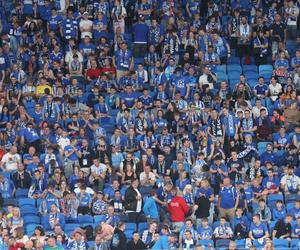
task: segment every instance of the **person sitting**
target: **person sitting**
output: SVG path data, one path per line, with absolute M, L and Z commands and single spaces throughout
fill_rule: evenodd
M 276 204 L 272 211 L 272 217 L 274 221 L 283 220 L 286 216 L 287 215 L 286 212 L 285 208 L 282 201 L 277 199 Z
M 60 213 L 56 204 L 52 204 L 50 208 L 49 214 L 46 215 L 44 219 L 43 217 L 42 224 L 43 226 L 46 231 L 54 229 L 55 225 L 60 224 L 64 229 L 65 223 L 65 218 L 62 213 Z
M 257 214 L 253 216 L 253 222 L 251 222 L 249 233 L 249 238 L 254 241 L 254 240 L 258 240 L 258 242 L 262 245 L 269 236 L 267 225 L 260 220 L 260 216 Z
M 221 239 L 231 239 L 233 236 L 233 232 L 230 226 L 227 224 L 226 217 L 221 217 L 220 220 L 220 225 L 216 227 L 213 233 L 214 237 L 216 240 Z
M 292 227 L 291 223 L 293 219 L 293 216 L 289 214 L 285 216 L 287 217 L 281 219 L 277 221 L 273 230 L 272 235 L 273 239 L 277 238 L 278 239 L 291 239 L 292 235 Z

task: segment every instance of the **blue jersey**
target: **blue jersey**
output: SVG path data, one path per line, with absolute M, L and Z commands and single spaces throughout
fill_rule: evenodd
M 181 76 L 179 77 L 177 77 L 174 83 L 176 90 L 177 91 L 179 91 L 181 95 L 181 96 L 185 96 L 187 92 L 187 86 L 188 84 L 185 78 L 186 77 Z
M 288 68 L 289 66 L 289 61 L 286 59 L 277 59 L 275 62 L 274 66 L 276 67 L 274 68 Z
M 125 107 L 132 108 L 134 105 L 137 97 L 137 93 L 133 92 L 134 93 L 128 93 L 126 92 L 122 94 L 121 99 L 124 103 L 127 106 Z
M 259 95 L 265 95 L 266 91 L 268 91 L 268 86 L 265 84 L 263 84 L 263 85 L 257 84 L 254 88 L 258 96 Z
M 267 227 L 264 223 L 259 223 L 261 224 L 257 225 L 256 224 L 252 222 L 250 226 L 250 232 L 252 232 L 253 237 L 256 239 L 258 239 L 264 236 L 265 236 L 266 232 L 268 232 L 268 228 Z
M 24 137 L 26 141 L 26 142 L 31 143 L 40 139 L 40 137 L 36 131 L 35 129 L 27 128 L 26 128 L 22 130 L 21 133 Z
M 48 22 L 49 30 L 51 31 L 58 32 L 59 30 L 59 28 L 62 22 L 62 17 L 59 15 L 55 15 L 57 16 L 50 16 L 49 20 L 48 18 Z
M 237 191 L 235 187 L 231 186 L 232 187 L 222 187 L 220 191 L 219 195 L 221 199 L 220 207 L 225 209 L 229 209 L 234 208 L 237 196 Z
M 78 193 L 77 196 L 78 201 L 80 201 L 79 206 L 84 207 L 88 207 L 91 203 L 92 202 L 92 198 L 91 198 L 90 194 L 85 192 L 86 193 L 80 194 L 82 193 Z
M 202 239 L 211 239 L 211 238 L 213 234 L 212 228 L 209 226 L 206 228 L 205 228 L 201 226 L 199 226 L 197 232 L 198 230 L 198 234 L 201 240 Z
M 126 50 L 126 51 L 119 49 L 116 53 L 116 59 L 117 69 L 119 70 L 123 70 L 127 69 L 128 70 L 130 66 L 132 58 L 132 54 L 130 50 Z

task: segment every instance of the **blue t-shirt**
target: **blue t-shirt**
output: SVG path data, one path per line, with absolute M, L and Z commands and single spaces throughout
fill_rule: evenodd
M 276 133 L 273 137 L 273 142 L 278 142 L 276 143 L 281 144 L 285 146 L 289 143 L 290 143 L 290 139 L 288 135 L 286 134 L 282 136 L 278 133 Z
M 252 232 L 253 237 L 256 239 L 263 237 L 266 233 L 267 231 L 268 233 L 268 229 L 267 226 L 263 223 L 259 223 L 261 224 L 257 225 L 256 224 L 252 222 L 250 228 L 250 232 Z
M 78 160 L 78 157 L 76 153 L 74 151 L 68 158 L 69 160 L 74 161 Z M 66 146 L 65 146 L 64 150 L 65 152 L 69 152 L 73 151 L 73 147 L 70 145 Z M 80 151 L 80 147 L 78 146 L 76 146 L 77 150 Z
M 24 137 L 27 142 L 30 143 L 31 143 L 40 139 L 40 137 L 36 131 L 35 130 L 35 129 L 34 129 L 27 128 L 23 129 L 21 133 Z
M 265 95 L 265 92 L 268 91 L 268 86 L 265 84 L 262 85 L 258 84 L 254 87 L 254 88 L 258 96 L 259 95 Z
M 237 196 L 237 191 L 235 187 L 231 186 L 232 187 L 222 187 L 222 189 L 220 191 L 219 195 L 221 199 L 220 207 L 224 209 L 229 209 L 234 208 Z
M 126 106 L 126 107 L 131 108 L 133 107 L 138 96 L 138 94 L 134 92 L 130 93 L 125 92 L 125 93 L 122 94 L 121 97 L 122 100 Z
M 134 41 L 136 43 L 145 44 L 147 43 L 148 37 L 149 28 L 146 24 L 142 23 L 137 23 L 133 25 Z
M 48 20 L 49 30 L 52 31 L 56 32 L 59 31 L 59 26 L 62 22 L 62 17 L 59 15 L 55 15 L 57 16 L 50 16 Z
M 187 91 L 187 87 L 188 83 L 186 81 L 185 77 L 181 76 L 179 77 L 177 77 L 174 83 L 175 87 L 176 87 L 176 91 L 179 91 L 181 95 L 181 96 L 185 96 Z
M 199 237 L 202 239 L 210 239 L 212 237 L 213 233 L 212 228 L 209 226 L 206 228 L 201 227 L 203 226 L 199 226 L 197 230 L 198 232 Z
M 283 206 L 280 210 L 275 207 L 272 211 L 273 219 L 275 221 L 284 219 L 286 216 L 286 211 L 284 207 Z
M 87 207 L 91 204 L 92 200 L 91 196 L 90 195 L 90 194 L 85 192 L 82 196 L 81 201 L 79 205 L 79 206 L 83 207 Z M 78 193 L 77 196 L 77 198 L 80 202 L 80 199 L 81 193 Z

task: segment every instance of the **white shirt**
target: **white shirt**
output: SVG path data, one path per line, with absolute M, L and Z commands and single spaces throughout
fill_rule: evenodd
M 299 187 L 300 183 L 300 179 L 299 177 L 295 175 L 290 175 L 292 176 L 285 174 L 281 179 L 280 183 L 283 185 L 285 185 L 289 188 L 293 187 L 294 190 L 295 188 L 295 190 Z
M 58 141 L 58 145 L 59 145 L 61 149 L 63 149 L 67 146 L 70 145 L 70 139 L 66 137 L 67 138 L 60 137 Z
M 141 183 L 144 179 L 150 179 L 151 181 L 155 181 L 155 176 L 153 172 L 149 172 L 148 178 L 145 172 L 142 172 L 140 175 L 140 179 Z
M 260 110 L 264 108 L 265 108 L 265 109 L 267 113 L 268 116 L 268 113 L 267 109 L 263 106 L 260 107 L 262 108 L 257 108 L 259 107 L 255 106 L 252 108 L 252 112 L 254 116 L 254 118 L 258 118 L 260 115 Z
M 285 9 L 285 13 L 290 14 L 292 14 L 296 16 L 296 17 L 289 16 L 287 19 L 287 25 L 297 25 L 297 18 L 299 15 L 299 8 L 296 6 L 294 6 L 290 8 L 291 7 L 289 7 Z
M 100 163 L 98 167 L 94 165 L 91 166 L 91 172 L 97 174 L 95 175 L 99 175 L 106 172 L 107 168 L 105 164 L 101 163 Z
M 82 19 L 80 22 L 79 27 L 85 29 L 85 30 L 88 29 L 93 26 L 93 22 L 90 20 L 86 20 Z M 82 39 L 86 36 L 90 36 L 88 37 L 92 38 L 92 33 L 88 31 L 85 31 L 81 33 L 81 37 Z
M 269 85 L 269 89 L 271 98 L 274 102 L 278 97 L 278 95 L 282 92 L 282 88 L 281 84 L 277 83 L 276 84 L 275 86 L 272 84 Z
M 209 85 L 209 89 L 213 89 L 213 83 L 210 83 L 208 80 L 208 75 L 206 74 L 202 74 L 199 78 L 199 82 L 202 86 L 205 85 Z
M 8 171 L 13 171 L 17 170 L 18 163 L 22 162 L 21 161 L 21 158 L 19 154 L 12 154 L 9 152 L 3 156 L 3 157 L 1 161 L 4 165 L 4 168 Z

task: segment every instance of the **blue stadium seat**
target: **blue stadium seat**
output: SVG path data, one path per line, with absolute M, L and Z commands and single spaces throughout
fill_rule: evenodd
M 271 79 L 273 72 L 266 71 L 262 71 L 264 72 L 259 73 L 259 76 L 264 78 L 265 79 L 265 83 L 266 82 L 270 81 L 268 80 Z
M 228 77 L 227 74 L 221 73 L 221 72 L 217 74 L 217 81 L 219 81 L 220 82 L 226 80 L 224 81 L 228 81 Z
M 35 208 L 36 204 L 36 201 L 34 199 L 30 198 L 20 198 L 19 201 L 19 206 L 22 207 L 26 205 L 34 206 Z
M 229 245 L 230 240 L 228 239 L 217 239 L 216 242 L 216 247 L 219 248 L 227 248 Z
M 289 194 L 285 196 L 285 201 L 286 203 L 290 203 L 296 201 L 296 200 L 300 200 L 300 195 L 296 194 Z
M 27 224 L 29 225 L 25 225 L 27 226 L 25 227 L 27 235 L 30 236 L 34 233 L 35 229 L 39 224 Z
M 260 65 L 259 68 L 259 73 L 266 71 L 273 71 L 273 65 Z
M 227 70 L 228 74 L 231 72 L 238 72 L 240 74 L 242 72 L 242 68 L 241 68 L 240 64 L 230 64 L 232 65 L 228 65 Z
M 125 229 L 124 233 L 127 239 L 131 239 L 132 237 L 132 233 L 133 235 L 134 230 L 128 229 L 130 230 L 126 229 Z
M 72 234 L 72 233 L 76 228 L 80 227 L 80 224 L 65 224 L 65 226 L 64 230 L 68 235 Z
M 78 223 L 81 224 L 93 224 L 94 220 L 92 216 L 90 215 L 79 215 L 78 218 Z
M 240 79 L 240 73 L 235 71 L 230 72 L 228 74 L 228 78 L 230 79 L 234 78 L 235 79 Z
M 25 216 L 26 215 L 37 215 L 37 208 L 33 206 L 28 205 L 24 205 L 21 209 L 21 214 Z
M 249 64 L 251 65 L 243 65 L 243 70 L 244 74 L 247 72 L 256 72 L 257 74 L 257 66 L 255 65 Z
M 226 71 L 226 65 L 217 65 L 216 68 L 216 72 L 223 72 L 225 75 Z
M 240 64 L 240 58 L 239 57 L 231 56 L 231 57 L 227 59 L 227 63 L 228 65 L 235 64 Z
M 238 249 L 245 248 L 245 239 L 239 239 L 241 240 L 236 240 L 235 242 L 237 246 Z
M 284 249 L 289 247 L 289 241 L 286 239 L 273 239 L 273 242 L 275 249 Z
M 40 224 L 41 222 L 40 217 L 38 216 L 30 215 L 27 215 L 23 216 L 23 218 L 25 225 L 30 224 Z
M 141 235 L 143 231 L 148 229 L 148 223 L 146 222 L 142 222 L 138 224 L 138 231 L 140 235 Z
M 271 194 L 267 196 L 267 201 L 269 205 L 269 202 L 275 201 L 275 203 L 278 199 L 279 200 L 283 201 L 283 195 L 281 194 Z
M 99 224 L 100 223 L 104 221 L 106 216 L 107 215 L 95 215 L 94 218 L 94 222 Z
M 299 248 L 299 239 L 292 239 L 290 243 L 290 248 L 294 250 L 298 250 Z
M 15 196 L 17 199 L 22 198 L 28 198 L 28 193 L 29 189 L 17 189 L 15 195 Z
M 125 229 L 127 230 L 131 230 L 136 231 L 137 229 L 136 223 L 125 223 Z
M 210 246 L 214 246 L 214 241 L 212 240 L 199 240 L 198 243 L 203 246 L 207 247 Z
M 249 81 L 249 80 L 253 80 L 257 81 L 259 77 L 259 74 L 256 72 L 248 72 L 250 71 L 247 72 L 244 74 L 246 79 Z

